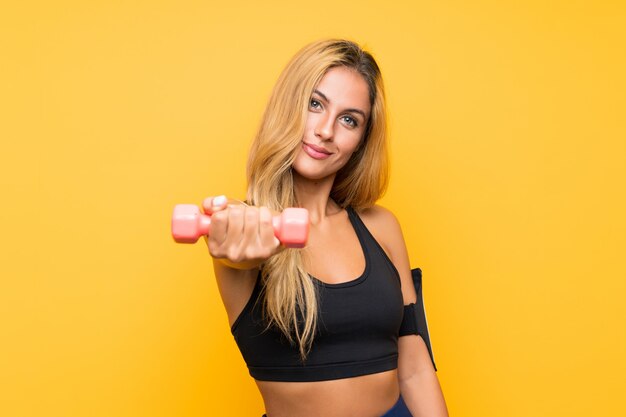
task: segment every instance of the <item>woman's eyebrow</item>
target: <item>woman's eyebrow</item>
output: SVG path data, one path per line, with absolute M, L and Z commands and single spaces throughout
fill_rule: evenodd
M 315 91 L 314 89 L 314 93 L 315 93 L 325 100 L 325 101 L 329 102 L 328 98 L 321 92 L 320 91 L 316 89 Z
M 345 111 L 359 114 L 365 119 L 367 119 L 365 112 L 359 109 L 353 108 L 348 108 L 350 109 L 345 109 Z M 314 89 L 314 93 L 318 95 L 324 100 L 330 104 L 330 100 L 323 93 L 316 89 L 315 91 Z

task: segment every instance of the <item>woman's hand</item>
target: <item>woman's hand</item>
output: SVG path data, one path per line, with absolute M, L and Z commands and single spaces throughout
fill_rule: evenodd
M 256 207 L 237 204 L 229 204 L 225 195 L 215 197 L 207 197 L 203 202 L 204 213 L 211 216 L 211 231 L 206 241 L 211 256 L 228 266 L 237 269 L 252 269 L 257 267 L 271 256 L 282 250 L 280 242 L 274 235 L 271 211 L 266 207 Z

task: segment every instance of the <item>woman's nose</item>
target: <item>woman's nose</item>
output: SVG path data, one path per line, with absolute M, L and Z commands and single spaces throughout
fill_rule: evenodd
M 317 123 L 314 132 L 316 136 L 323 140 L 328 140 L 332 139 L 334 133 L 333 128 L 334 130 L 334 118 L 327 114 L 322 114 Z

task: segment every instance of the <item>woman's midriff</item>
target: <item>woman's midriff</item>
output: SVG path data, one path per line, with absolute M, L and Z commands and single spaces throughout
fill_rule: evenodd
M 350 416 L 359 417 L 380 417 L 395 404 L 399 396 L 399 388 L 396 370 L 351 378 L 327 381 L 305 382 L 288 382 L 256 381 L 258 387 L 264 400 L 267 417 L 346 417 Z

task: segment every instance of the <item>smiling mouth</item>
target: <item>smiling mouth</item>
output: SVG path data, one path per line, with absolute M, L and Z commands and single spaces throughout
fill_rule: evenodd
M 302 146 L 304 151 L 311 157 L 318 160 L 325 159 L 332 155 L 332 153 L 323 148 L 304 142 Z

